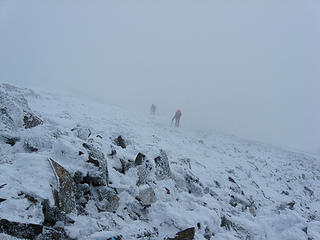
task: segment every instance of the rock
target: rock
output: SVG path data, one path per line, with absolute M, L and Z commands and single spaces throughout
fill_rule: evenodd
M 0 121 L 1 125 L 3 125 L 9 129 L 13 129 L 15 125 L 15 122 L 14 121 L 9 114 L 7 109 L 5 106 L 4 108 L 0 108 Z M 1 101 L 1 97 L 0 99 Z
M 32 146 L 32 144 L 31 146 L 29 142 L 25 142 L 23 146 L 25 150 L 26 151 L 30 153 L 35 152 L 39 151 L 38 150 L 38 148 Z
M 37 204 L 35 203 L 42 202 L 44 199 L 35 194 L 31 192 L 21 192 L 17 195 L 20 196 L 22 196 L 32 203 Z
M 224 216 L 221 218 L 221 222 L 220 227 L 225 227 L 226 230 L 231 230 L 232 226 L 233 228 L 233 223 Z
M 190 194 L 192 194 L 196 196 L 202 196 L 203 194 L 203 192 L 202 187 L 203 187 L 198 178 L 189 174 L 186 174 L 185 179 L 187 190 Z
M 122 136 L 118 136 L 114 141 L 115 144 L 125 149 L 126 148 L 126 144 L 124 138 L 123 140 Z
M 91 144 L 85 143 L 83 143 L 83 147 L 86 149 L 87 149 L 89 156 L 94 159 L 99 160 L 105 160 L 104 154 L 103 154 L 101 150 L 97 147 Z
M 175 237 L 173 238 L 167 238 L 167 240 L 193 240 L 194 238 L 195 232 L 195 228 L 193 227 L 191 228 L 189 228 L 177 233 Z
M 88 162 L 93 164 L 97 167 L 101 166 L 100 165 L 100 164 L 99 160 L 96 160 L 89 155 L 89 157 L 87 161 Z
M 76 171 L 73 178 L 75 183 L 76 183 L 76 188 L 74 194 L 77 206 L 77 210 L 78 214 L 82 214 L 86 212 L 85 211 L 84 209 L 89 200 L 89 196 L 87 196 L 91 194 L 91 191 L 89 186 L 87 183 L 83 183 L 82 185 L 83 180 L 83 176 L 82 172 L 78 171 Z
M 83 180 L 83 173 L 80 171 L 76 171 L 74 174 L 74 178 L 73 176 L 74 181 L 76 184 L 80 184 Z
M 77 214 L 80 215 L 88 215 L 88 213 L 83 206 L 79 205 L 76 206 L 77 212 Z
M 58 202 L 57 207 L 61 210 L 67 213 L 73 212 L 71 211 L 75 208 L 75 201 L 74 194 L 75 184 L 72 177 L 71 176 L 66 169 L 53 160 L 49 158 L 49 161 L 54 171 L 57 178 L 58 184 Z
M 144 161 L 146 156 L 143 154 L 139 152 L 137 156 L 136 155 L 135 164 L 136 166 L 141 165 L 143 161 Z
M 287 203 L 287 207 L 288 206 L 290 210 L 294 210 L 295 201 L 291 201 L 293 202 Z
M 42 233 L 35 238 L 35 240 L 71 240 L 73 239 L 68 236 L 63 228 L 56 228 L 44 227 Z
M 151 180 L 152 173 L 153 167 L 151 163 L 147 160 L 145 163 L 140 166 L 137 167 L 137 171 L 138 179 L 136 185 L 139 186 L 145 184 L 149 181 Z
M 160 150 L 160 156 L 154 159 L 155 163 L 155 173 L 157 180 L 162 180 L 166 178 L 171 176 L 171 172 L 169 163 L 168 158 L 164 150 Z
M 33 114 L 29 112 L 24 112 L 25 114 L 23 120 L 24 124 L 23 125 L 26 129 L 35 127 L 39 125 L 43 124 L 43 122 L 40 118 Z
M 107 155 L 112 158 L 114 156 L 117 154 L 116 150 L 112 149 L 111 153 L 109 154 Z
M 91 181 L 94 186 L 103 186 L 107 185 L 108 181 L 108 172 L 107 161 L 103 153 L 99 148 L 98 146 L 95 146 L 92 144 L 83 143 L 83 147 L 87 149 L 89 157 L 88 161 L 87 162 L 93 163 L 95 166 L 99 168 L 99 172 L 95 173 L 88 173 L 87 177 L 91 176 Z
M 15 222 L 9 221 L 5 219 L 0 219 L 0 233 L 4 233 L 18 238 L 31 239 L 33 239 L 42 232 L 43 228 L 43 226 L 38 224 L 32 224 Z
M 234 185 L 230 187 L 231 190 L 236 193 L 241 193 L 239 194 L 244 195 L 244 193 L 240 187 L 235 181 L 232 177 L 230 177 L 229 175 L 228 180 L 234 184 Z
M 217 188 L 220 188 L 221 186 L 219 182 L 215 180 L 214 182 L 215 182 Z
M 154 190 L 150 187 L 147 188 L 139 191 L 139 196 L 138 194 L 137 199 L 143 206 L 148 207 L 146 206 L 151 206 L 151 204 L 156 202 L 157 198 L 156 198 Z
M 312 196 L 314 192 L 309 188 L 305 186 L 304 188 L 305 192 L 306 192 L 310 195 L 308 196 Z
M 123 174 L 125 174 L 130 168 L 135 166 L 136 165 L 132 162 L 126 162 L 125 160 L 121 159 L 119 160 L 121 164 L 121 168 L 119 172 Z M 116 170 L 118 170 L 117 168 Z
M 119 236 L 115 236 L 107 239 L 105 240 L 122 240 L 123 239 L 122 235 L 117 235 Z
M 206 226 L 204 235 L 203 235 L 205 239 L 210 240 L 212 236 L 213 238 L 214 234 L 211 230 L 210 230 L 208 226 Z
M 149 218 L 148 213 L 148 209 L 137 202 L 130 202 L 126 204 L 127 206 L 123 209 L 128 213 L 126 213 L 131 219 L 135 221 L 139 219 L 139 220 L 148 221 Z
M 79 124 L 78 126 L 70 130 L 73 132 L 74 132 L 75 136 L 79 138 L 84 141 L 85 141 L 91 136 L 91 132 L 89 128 L 81 127 Z
M 239 204 L 242 205 L 242 211 L 243 211 L 248 208 L 250 204 L 244 200 L 234 196 L 234 195 L 229 196 L 231 197 L 229 203 L 231 206 L 235 207 Z
M 228 179 L 229 181 L 235 184 L 236 184 L 235 180 L 231 177 L 229 175 Z
M 98 171 L 94 172 L 89 172 L 88 171 L 87 176 L 84 177 L 82 183 L 86 183 L 90 185 L 90 184 L 95 187 L 101 186 L 105 186 L 107 185 L 107 181 L 106 174 L 102 172 Z
M 16 142 L 20 141 L 20 138 L 16 137 L 6 136 L 0 136 L 0 140 L 4 142 L 9 145 L 13 146 L 17 143 Z
M 46 199 L 42 201 L 42 211 L 44 216 L 44 220 L 43 224 L 47 226 L 52 226 L 56 224 L 56 222 L 61 221 L 67 224 L 69 223 L 73 224 L 74 222 L 75 221 L 68 217 L 67 217 L 65 213 L 60 210 L 55 206 L 50 207 L 49 201 L 50 200 Z
M 112 191 L 104 187 L 99 187 L 98 189 L 97 187 L 98 199 L 99 201 L 96 205 L 99 211 L 103 211 L 114 212 L 118 209 L 119 205 L 119 201 L 120 199 L 115 192 Z
M 0 203 L 6 201 L 8 199 L 0 198 Z

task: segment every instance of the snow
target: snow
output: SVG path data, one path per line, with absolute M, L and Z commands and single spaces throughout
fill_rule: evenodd
M 185 129 L 177 129 L 170 127 L 170 119 L 165 119 L 161 116 L 150 116 L 146 113 L 135 112 L 104 104 L 78 98 L 41 93 L 0 84 L 0 89 L 8 99 L 16 99 L 11 109 L 19 109 L 20 105 L 36 114 L 44 121 L 43 125 L 28 129 L 21 128 L 22 123 L 16 120 L 15 128 L 7 129 L 0 124 L 0 133 L 21 138 L 13 147 L 0 141 L 0 185 L 7 184 L 0 191 L 0 198 L 9 199 L 0 203 L 0 217 L 16 222 L 40 223 L 44 220 L 39 204 L 32 204 L 19 193 L 31 193 L 48 200 L 53 204 L 52 187 L 56 180 L 49 163 L 48 158 L 54 159 L 72 174 L 76 171 L 96 171 L 95 167 L 85 161 L 89 157 L 81 144 L 93 137 L 106 157 L 114 148 L 117 152 L 117 158 L 107 158 L 110 186 L 119 190 L 120 206 L 115 213 L 97 211 L 94 201 L 90 200 L 86 206 L 87 216 L 71 213 L 70 217 L 75 220 L 74 224 L 65 227 L 69 236 L 78 239 L 106 239 L 113 236 L 122 235 L 126 239 L 146 232 L 155 233 L 148 239 L 162 239 L 173 236 L 179 231 L 191 227 L 196 227 L 196 239 L 203 239 L 206 226 L 215 235 L 211 239 L 254 239 L 286 240 L 320 239 L 320 167 L 319 158 L 301 153 L 293 152 L 276 147 L 214 132 L 208 133 Z M 140 204 L 135 198 L 145 186 L 136 186 L 138 175 L 137 168 L 131 168 L 123 175 L 114 169 L 121 167 L 120 159 L 134 160 L 139 152 L 144 153 L 154 168 L 153 159 L 160 155 L 161 148 L 165 151 L 168 157 L 172 176 L 159 181 L 151 174 L 152 181 L 148 184 L 155 192 L 157 201 L 150 206 L 142 215 L 140 219 L 135 220 L 130 217 L 129 206 L 133 209 Z M 113 139 L 120 135 L 125 138 L 127 145 L 125 149 L 113 144 Z M 223 215 L 235 225 L 229 229 L 220 226 Z M 25 147 L 26 143 L 39 149 L 35 152 L 28 152 Z M 186 176 L 191 176 L 193 182 L 189 186 L 185 180 Z M 229 204 L 232 195 L 237 203 L 234 207 Z M 15 239 L 4 234 L 0 234 L 1 239 Z M 255 203 L 251 210 L 247 206 L 251 201 Z M 288 203 L 294 202 L 292 210 Z M 79 157 L 79 151 L 85 153 Z M 13 114 L 18 119 L 20 114 Z M 72 130 L 79 127 L 80 131 Z M 303 231 L 307 226 L 307 233 Z

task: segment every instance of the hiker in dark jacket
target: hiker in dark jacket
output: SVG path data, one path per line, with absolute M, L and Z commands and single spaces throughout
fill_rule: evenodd
M 156 114 L 156 111 L 157 109 L 155 104 L 152 104 L 150 110 L 151 114 L 154 115 Z
M 177 127 L 178 128 L 180 123 L 180 119 L 182 114 L 180 109 L 178 109 L 175 114 L 173 118 L 172 119 L 172 123 L 175 119 L 175 127 Z

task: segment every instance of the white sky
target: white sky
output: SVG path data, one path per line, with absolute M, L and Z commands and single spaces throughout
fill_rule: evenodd
M 143 0 L 104 1 L 70 0 L 66 1 L 22 0 L 0 0 L 0 81 L 20 86 L 59 90 L 76 94 L 84 94 L 93 98 L 135 109 L 148 111 L 151 103 L 156 103 L 161 113 L 168 116 L 168 121 L 178 107 L 182 110 L 182 127 L 193 127 L 218 130 L 244 137 L 315 153 L 320 151 L 320 0 L 205 0 L 201 1 L 179 0 L 163 0 L 159 1 Z

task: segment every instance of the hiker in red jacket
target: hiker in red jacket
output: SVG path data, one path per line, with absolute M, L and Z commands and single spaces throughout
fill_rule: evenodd
M 172 123 L 175 119 L 175 127 L 179 128 L 177 127 L 179 127 L 180 119 L 182 114 L 180 109 L 178 109 L 175 114 L 173 118 L 172 119 Z

